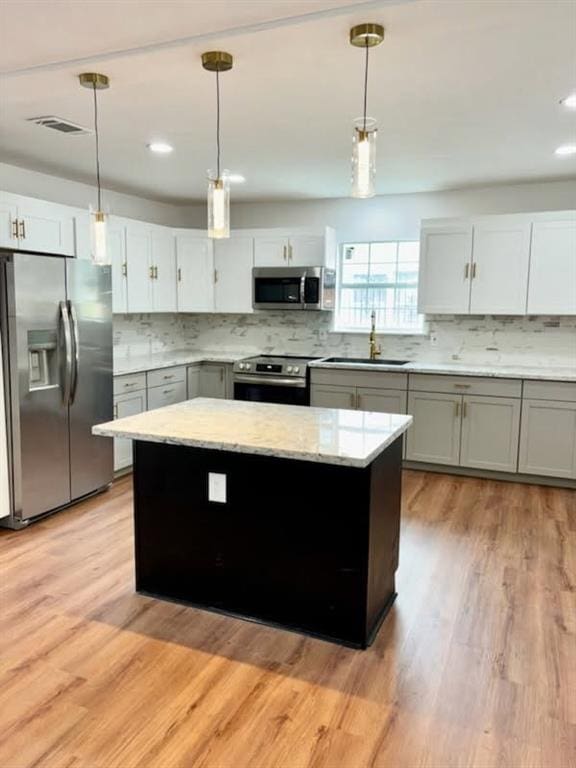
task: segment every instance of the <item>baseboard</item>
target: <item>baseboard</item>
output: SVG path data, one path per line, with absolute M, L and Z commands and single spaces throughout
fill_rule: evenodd
M 498 480 L 509 482 L 565 488 L 572 489 L 576 489 L 576 480 L 522 474 L 518 473 L 509 473 L 477 469 L 465 467 L 458 467 L 450 465 L 433 464 L 404 460 L 403 463 L 403 468 L 429 472 Z

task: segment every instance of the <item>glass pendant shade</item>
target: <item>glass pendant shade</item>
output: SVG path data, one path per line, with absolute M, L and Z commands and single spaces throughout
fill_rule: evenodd
M 209 178 L 208 183 L 208 195 L 207 199 L 208 207 L 208 236 L 213 239 L 222 239 L 230 237 L 230 207 L 229 182 L 226 173 L 222 177 L 216 178 Z
M 95 264 L 102 265 L 109 265 L 111 261 L 108 256 L 106 231 L 107 227 L 106 218 L 105 214 L 101 211 L 91 211 L 91 237 L 92 259 Z
M 373 197 L 376 193 L 375 188 L 376 166 L 376 141 L 377 131 L 376 120 L 359 118 L 354 125 L 352 164 L 352 197 L 359 198 L 366 198 Z

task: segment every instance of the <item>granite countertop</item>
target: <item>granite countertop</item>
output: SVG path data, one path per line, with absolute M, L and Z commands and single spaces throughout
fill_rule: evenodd
M 310 367 L 317 368 L 346 370 L 379 371 L 403 373 L 447 374 L 454 375 L 492 377 L 538 380 L 576 382 L 576 367 L 545 367 L 476 365 L 452 362 L 441 363 L 411 362 L 401 366 L 393 365 L 348 362 L 344 363 L 335 363 L 320 360 L 310 363 Z
M 144 441 L 309 461 L 362 468 L 367 466 L 398 437 L 406 431 L 412 422 L 412 417 L 403 415 L 284 405 L 204 398 L 195 399 L 120 419 L 93 427 L 93 434 L 101 436 L 120 437 Z
M 138 373 L 174 366 L 205 362 L 232 363 L 249 356 L 254 353 L 242 351 L 233 351 L 189 350 L 182 349 L 137 355 L 114 357 L 113 370 L 114 375 L 120 375 Z

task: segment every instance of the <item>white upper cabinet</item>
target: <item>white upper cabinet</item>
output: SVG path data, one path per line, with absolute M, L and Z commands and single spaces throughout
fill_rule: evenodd
M 178 312 L 214 312 L 214 270 L 213 241 L 206 237 L 205 233 L 180 230 L 175 233 L 176 249 L 177 283 L 177 296 Z
M 7 193 L 2 193 L 0 200 L 0 245 L 15 249 L 73 256 L 76 255 L 75 240 L 75 210 L 67 206 Z
M 128 273 L 126 249 L 126 226 L 123 221 L 114 217 L 108 218 L 107 235 L 107 243 L 108 255 L 111 261 L 112 281 L 112 302 L 113 312 L 118 313 L 128 313 L 128 281 L 127 277 Z
M 292 267 L 323 266 L 334 268 L 336 260 L 336 243 L 334 230 L 327 227 L 315 232 L 307 230 L 294 230 L 289 232 L 284 230 L 260 230 L 242 233 L 252 235 L 254 239 L 254 267 Z
M 576 213 L 569 212 L 564 220 L 534 221 L 532 228 L 532 239 L 530 259 L 530 271 L 527 310 L 528 314 L 557 314 L 576 315 Z
M 289 262 L 291 266 L 331 266 L 328 262 L 327 246 L 326 237 L 323 235 L 295 235 L 290 237 L 289 248 Z
M 150 225 L 131 222 L 126 226 L 126 255 L 128 278 L 128 311 L 132 313 L 148 313 L 153 311 L 152 296 L 152 229 Z
M 288 238 L 283 235 L 256 235 L 254 238 L 254 266 L 259 267 L 284 267 L 289 266 L 288 256 L 289 254 L 289 247 Z
M 450 224 L 424 224 L 421 231 L 421 249 L 418 298 L 418 309 L 420 313 L 433 314 L 465 314 L 469 312 L 471 263 L 472 255 L 472 225 L 467 223 Z
M 576 211 L 484 216 L 476 219 L 423 221 L 421 231 L 421 254 L 418 303 L 420 312 L 430 314 L 524 315 L 529 314 L 576 314 Z
M 0 196 L 0 247 L 17 249 L 19 248 L 18 229 L 18 208 L 13 196 L 3 193 Z
M 176 264 L 175 241 L 173 232 L 169 227 L 153 226 L 152 231 L 152 251 L 151 255 L 152 277 L 152 312 L 177 312 L 177 273 Z
M 230 239 L 214 240 L 214 284 L 215 312 L 220 313 L 252 313 L 252 270 L 254 263 L 254 245 L 253 238 L 233 233 Z
M 506 314 L 523 315 L 526 311 L 529 261 L 530 257 L 530 238 L 531 222 L 529 216 L 497 216 L 474 223 L 471 275 L 470 312 L 474 314 Z

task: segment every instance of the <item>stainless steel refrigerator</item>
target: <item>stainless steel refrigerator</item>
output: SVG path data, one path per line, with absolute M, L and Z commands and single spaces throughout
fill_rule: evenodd
M 110 267 L 97 266 L 88 261 L 56 256 L 0 251 L 0 321 L 8 443 L 9 515 L 0 519 L 0 524 L 18 529 L 37 518 L 108 486 L 113 478 L 113 441 L 90 435 L 93 424 L 111 420 L 113 411 L 111 273 Z

